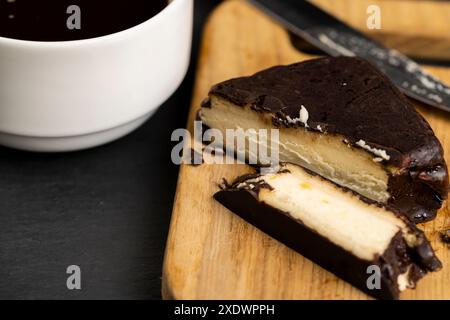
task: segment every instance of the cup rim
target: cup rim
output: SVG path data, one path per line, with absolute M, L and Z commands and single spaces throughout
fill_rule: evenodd
M 133 31 L 137 31 L 145 27 L 150 24 L 154 24 L 165 17 L 177 7 L 181 2 L 187 0 L 168 0 L 167 5 L 160 11 L 155 15 L 144 21 L 136 25 L 129 28 L 106 35 L 76 40 L 49 41 L 45 41 L 27 40 L 4 37 L 0 36 L 0 45 L 4 44 L 9 45 L 22 45 L 46 47 L 58 47 L 78 45 L 86 44 L 100 41 L 104 41 L 117 39 L 125 36 L 129 33 Z

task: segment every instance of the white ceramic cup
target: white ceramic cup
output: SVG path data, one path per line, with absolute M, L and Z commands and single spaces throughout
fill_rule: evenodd
M 184 78 L 188 68 L 191 48 L 193 16 L 193 0 L 172 0 L 160 13 L 143 23 L 124 31 L 100 37 L 74 41 L 44 42 L 18 40 L 0 37 L 0 144 L 24 150 L 47 152 L 72 151 L 93 147 L 109 142 L 125 135 L 143 124 L 178 87 Z

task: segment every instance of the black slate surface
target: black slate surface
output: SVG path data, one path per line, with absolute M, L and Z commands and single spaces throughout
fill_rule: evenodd
M 179 168 L 171 163 L 170 151 L 174 145 L 170 139 L 173 129 L 185 127 L 192 89 L 199 42 L 203 23 L 208 13 L 219 1 L 201 0 L 196 2 L 195 35 L 191 67 L 185 81 L 179 89 L 142 128 L 121 140 L 96 149 L 67 154 L 33 154 L 0 147 L 0 299 L 160 299 L 162 261 Z M 82 289 L 78 291 L 69 291 L 66 286 L 66 268 L 71 265 L 80 265 L 82 274 Z

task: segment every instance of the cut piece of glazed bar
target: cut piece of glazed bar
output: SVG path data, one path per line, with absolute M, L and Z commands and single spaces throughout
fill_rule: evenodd
M 375 204 L 371 201 L 360 196 L 298 166 L 290 164 L 283 164 L 279 172 L 275 173 L 250 175 L 239 178 L 231 184 L 224 182 L 222 190 L 214 195 L 215 199 L 227 208 L 258 228 L 339 277 L 372 296 L 382 299 L 397 299 L 401 291 L 415 287 L 416 282 L 428 272 L 440 269 L 441 265 L 425 235 L 411 222 L 404 215 Z M 368 278 L 373 274 L 373 270 L 380 270 L 379 287 L 375 278 Z
M 338 57 L 317 59 L 291 65 L 274 67 L 251 76 L 229 80 L 214 86 L 200 111 L 200 118 L 207 127 L 218 129 L 225 135 L 225 129 L 279 129 L 279 139 L 280 161 L 298 164 L 336 183 L 375 201 L 393 206 L 406 214 L 416 223 L 433 219 L 448 194 L 448 174 L 442 147 L 429 125 L 394 85 L 388 79 L 369 63 L 359 58 Z

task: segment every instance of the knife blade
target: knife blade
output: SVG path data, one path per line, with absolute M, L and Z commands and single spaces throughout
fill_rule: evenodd
M 309 2 L 302 0 L 248 0 L 254 5 L 273 18 L 290 31 L 332 56 L 356 56 L 366 59 L 376 66 L 391 79 L 396 86 L 407 96 L 450 113 L 450 87 L 422 69 L 416 62 L 395 50 L 387 48 Z

